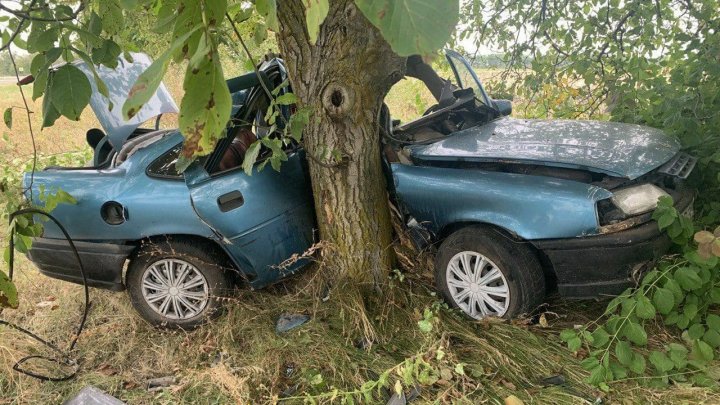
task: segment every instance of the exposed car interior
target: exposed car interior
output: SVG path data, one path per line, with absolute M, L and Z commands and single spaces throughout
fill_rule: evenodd
M 269 100 L 255 72 L 251 72 L 227 81 L 233 101 L 232 117 L 227 130 L 227 136 L 220 140 L 211 154 L 198 160 L 211 175 L 222 174 L 240 168 L 244 160 L 246 152 L 255 141 L 271 135 L 271 126 L 265 121 L 265 115 L 269 105 Z M 179 179 L 183 176 L 175 169 L 175 165 L 180 155 L 182 144 L 179 144 L 160 157 L 148 167 L 147 173 L 154 177 L 173 179 Z M 264 70 L 259 71 L 266 88 L 274 89 L 282 83 L 282 75 L 279 69 L 273 68 L 278 62 L 269 61 L 270 66 L 260 66 Z M 114 160 L 117 166 L 135 151 L 159 139 L 148 135 L 140 136 L 136 142 L 128 141 L 119 154 L 120 159 Z M 258 155 L 257 161 L 261 161 L 269 155 L 270 150 L 263 145 Z M 287 145 L 286 150 L 297 148 L 296 144 Z M 282 129 L 284 122 L 278 122 L 275 127 Z M 165 133 L 158 133 L 161 138 Z
M 403 164 L 413 164 L 407 146 L 427 144 L 438 141 L 455 132 L 486 123 L 502 115 L 494 106 L 482 89 L 462 88 L 462 83 L 455 84 L 448 80 L 442 79 L 433 68 L 420 57 L 416 55 L 408 58 L 406 75 L 421 80 L 436 99 L 437 103 L 426 110 L 422 117 L 406 123 L 391 121 L 389 111 L 384 104 L 381 114 L 381 126 L 384 144 L 383 148 L 385 155 L 389 162 L 399 162 Z M 475 93 L 482 90 L 481 94 Z

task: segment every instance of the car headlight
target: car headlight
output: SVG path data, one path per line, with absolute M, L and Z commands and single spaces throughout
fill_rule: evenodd
M 669 194 L 657 186 L 650 184 L 644 184 L 639 186 L 630 187 L 614 191 L 611 200 L 621 211 L 627 215 L 635 215 L 649 212 L 657 207 L 658 199 L 663 196 L 668 196 Z

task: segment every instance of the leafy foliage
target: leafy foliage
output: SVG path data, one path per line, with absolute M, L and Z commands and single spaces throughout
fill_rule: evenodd
M 44 0 L 20 1 L 20 8 L 8 18 L 7 28 L 3 33 L 3 48 L 12 40 L 13 45 L 35 54 L 30 67 L 35 79 L 33 99 L 45 95 L 43 106 L 43 126 L 51 126 L 61 115 L 76 121 L 90 99 L 89 78 L 73 65 L 66 65 L 50 70 L 52 64 L 80 59 L 88 64 L 99 91 L 107 96 L 107 89 L 94 70 L 95 65 L 115 66 L 122 48 L 134 49 L 133 43 L 120 43 L 134 34 L 126 32 L 125 25 L 135 23 L 127 16 L 140 10 L 157 16 L 153 31 L 171 38 L 166 50 L 135 83 L 122 110 L 125 117 L 132 117 L 153 94 L 171 62 L 187 61 L 180 115 L 180 128 L 186 139 L 182 155 L 187 159 L 210 153 L 218 139 L 223 136 L 231 108 L 231 99 L 226 85 L 218 45 L 233 42 L 224 26 L 226 14 L 236 21 L 248 21 L 254 13 L 261 18 L 254 22 L 253 35 L 257 44 L 267 39 L 267 30 L 279 31 L 276 0 L 255 0 L 250 8 L 248 3 L 220 0 L 153 0 L 125 1 L 115 0 L 82 2 L 75 10 L 62 2 Z M 426 2 L 416 0 L 400 2 L 357 0 L 356 4 L 400 55 L 431 53 L 444 45 L 450 38 L 458 18 L 458 1 Z M 329 0 L 304 0 L 310 43 L 315 43 L 320 27 L 328 14 Z M 309 119 L 306 114 L 291 122 L 292 131 L 298 139 L 302 123 Z M 19 32 L 28 32 L 26 41 Z M 275 167 L 278 159 L 270 161 Z
M 650 373 L 654 378 L 649 381 L 660 383 L 690 381 L 703 385 L 711 381 L 704 373 L 706 367 L 715 357 L 714 349 L 720 347 L 720 317 L 711 311 L 720 301 L 720 258 L 716 255 L 703 255 L 698 248 L 692 246 L 693 227 L 690 220 L 678 214 L 669 197 L 663 197 L 653 216 L 683 250 L 682 255 L 668 259 L 644 276 L 638 288 L 628 290 L 611 301 L 602 317 L 591 324 L 572 330 L 564 330 L 560 336 L 574 352 L 587 351 L 588 356 L 581 364 L 591 373 L 587 381 L 608 390 L 608 382 Z M 648 335 L 656 318 L 667 326 L 677 328 L 682 336 L 683 344 L 673 342 L 665 344 L 650 343 Z M 695 241 L 702 244 L 716 237 L 711 233 L 702 231 L 695 234 Z M 647 346 L 652 346 L 651 350 L 642 350 Z
M 356 0 L 356 4 L 370 22 L 378 28 L 397 54 L 401 56 L 409 56 L 415 54 L 430 54 L 446 44 L 458 21 L 458 1 L 435 1 L 413 0 L 396 1 L 390 0 Z
M 5 224 L 10 213 L 29 206 L 39 207 L 49 213 L 60 204 L 76 204 L 75 199 L 65 191 L 59 189 L 51 190 L 42 189 L 39 194 L 40 201 L 28 201 L 23 197 L 25 192 L 22 183 L 22 170 L 28 171 L 32 170 L 32 161 L 18 158 L 10 158 L 0 157 L 0 211 Z M 21 253 L 26 253 L 31 246 L 33 237 L 42 235 L 43 229 L 42 223 L 36 221 L 32 215 L 16 216 L 9 224 L 4 233 L 8 235 L 12 232 L 14 236 L 16 250 Z M 68 165 L 78 165 L 89 158 L 85 153 L 66 153 L 64 154 L 39 157 L 38 162 L 39 167 L 61 164 Z M 5 272 L 0 271 L 0 307 L 17 307 L 17 291 Z M 6 263 L 9 258 L 9 245 L 3 248 L 3 258 Z
M 668 0 L 628 2 L 588 0 L 559 3 L 509 0 L 489 1 L 464 2 L 460 38 L 484 46 L 492 45 L 504 51 L 507 68 L 502 77 L 509 84 L 497 83 L 488 87 L 509 92 L 526 99 L 530 116 L 580 118 L 607 118 L 661 128 L 680 139 L 684 146 L 701 159 L 693 182 L 702 190 L 697 206 L 699 223 L 704 226 L 713 226 L 720 218 L 720 97 L 720 67 L 717 62 L 720 51 L 720 11 L 715 0 L 693 0 L 678 2 Z
M 464 2 L 462 17 L 465 26 L 459 37 L 486 46 L 491 44 L 503 51 L 507 67 L 502 76 L 503 82 L 488 87 L 526 99 L 528 105 L 523 114 L 535 117 L 603 118 L 658 127 L 679 138 L 685 148 L 701 159 L 689 181 L 701 191 L 695 206 L 696 223 L 678 213 L 669 198 L 661 199 L 653 218 L 675 243 L 682 254 L 664 260 L 644 277 L 637 289 L 627 291 L 610 302 L 604 315 L 597 321 L 560 334 L 570 349 L 587 357 L 582 364 L 590 373 L 589 381 L 605 389 L 610 381 L 643 376 L 642 381 L 653 383 L 690 380 L 699 385 L 711 381 L 702 371 L 713 358 L 718 336 L 712 307 L 719 303 L 717 247 L 713 253 L 717 233 L 706 230 L 696 234 L 696 229 L 715 228 L 720 220 L 720 160 L 718 152 L 720 141 L 720 71 L 717 60 L 720 50 L 720 10 L 713 0 L 668 1 L 608 1 L 588 0 L 562 3 L 506 0 L 488 1 Z M 678 330 L 683 342 L 663 343 L 653 339 L 653 324 L 659 321 Z

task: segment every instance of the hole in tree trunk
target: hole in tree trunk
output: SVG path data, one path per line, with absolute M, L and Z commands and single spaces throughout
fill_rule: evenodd
M 338 108 L 341 106 L 344 100 L 343 94 L 339 90 L 335 90 L 334 92 L 333 90 L 331 97 L 331 101 L 333 105 L 334 106 Z
M 351 89 L 349 89 L 337 83 L 333 83 L 324 88 L 322 100 L 324 106 L 330 115 L 334 117 L 340 117 L 345 115 L 352 108 L 354 101 L 354 94 Z

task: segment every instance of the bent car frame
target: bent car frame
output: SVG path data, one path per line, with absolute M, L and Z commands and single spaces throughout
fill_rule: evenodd
M 382 160 L 390 194 L 418 247 L 436 246 L 435 273 L 437 287 L 448 302 L 476 320 L 485 316 L 511 317 L 533 311 L 554 288 L 565 297 L 586 298 L 617 294 L 632 285 L 633 279 L 669 249 L 671 243 L 650 217 L 660 196 L 671 195 L 680 211 L 691 210 L 694 192 L 684 184 L 696 161 L 681 151 L 678 142 L 658 129 L 611 122 L 511 119 L 509 101 L 490 99 L 467 59 L 450 50 L 446 57 L 456 78 L 451 84 L 433 73 L 421 75 L 438 102 L 421 117 L 408 123 L 393 121 L 386 107 L 381 112 Z M 262 288 L 304 267 L 306 259 L 279 266 L 289 258 L 305 251 L 314 241 L 315 218 L 305 152 L 299 143 L 284 146 L 288 159 L 279 171 L 257 169 L 270 152 L 262 149 L 251 176 L 240 168 L 245 151 L 256 139 L 272 135 L 263 119 L 269 102 L 260 80 L 275 88 L 287 78 L 282 59 L 271 59 L 260 65 L 259 74 L 251 73 L 228 81 L 234 104 L 226 135 L 211 154 L 191 164 L 183 174 L 175 167 L 184 137 L 176 130 L 140 129 L 141 122 L 177 110 L 164 85 L 133 122 L 126 122 L 107 109 L 109 104 L 122 105 L 129 86 L 150 61 L 139 53 L 132 64 L 122 60 L 116 70 L 97 68 L 111 91 L 110 101 L 96 93 L 90 102 L 104 129 L 90 129 L 87 139 L 96 152 L 91 166 L 82 168 L 48 168 L 34 176 L 32 191 L 36 196 L 41 188 L 61 188 L 75 197 L 77 205 L 61 205 L 53 212 L 75 241 L 91 286 L 118 291 L 127 289 L 134 307 L 152 324 L 190 328 L 219 312 L 221 296 L 235 284 L 245 281 L 253 288 Z M 35 239 L 28 255 L 44 275 L 74 282 L 82 280 L 73 254 L 56 226 L 46 224 L 43 236 Z

